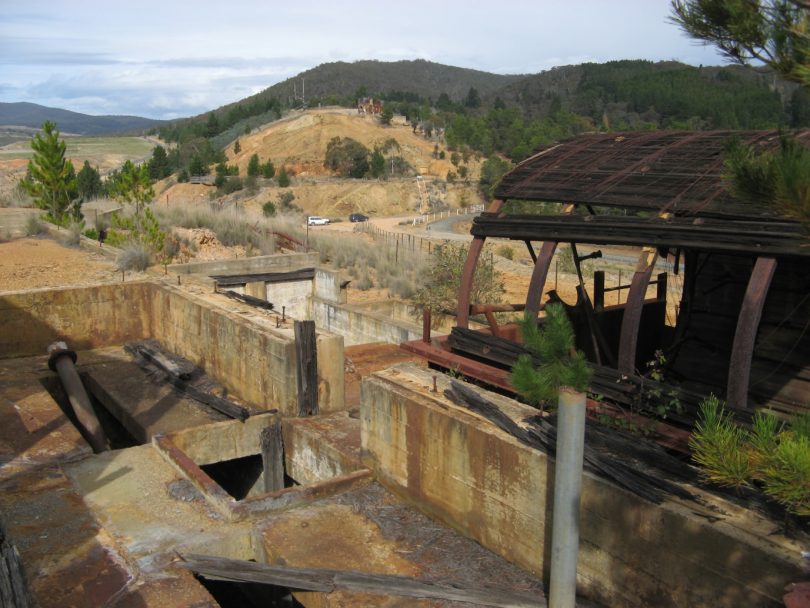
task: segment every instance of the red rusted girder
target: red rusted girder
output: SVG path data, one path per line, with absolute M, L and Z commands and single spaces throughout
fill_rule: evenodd
M 622 320 L 618 360 L 618 369 L 621 373 L 630 374 L 634 372 L 638 335 L 643 307 L 647 289 L 649 284 L 652 272 L 658 257 L 657 250 L 647 250 L 642 253 L 629 289 L 625 310 Z
M 469 324 L 469 308 L 471 301 L 471 295 L 475 269 L 477 265 L 486 237 L 476 236 L 471 243 L 462 273 L 458 296 L 457 325 L 459 327 L 467 328 Z M 489 213 L 498 213 L 503 205 L 503 201 L 499 199 L 494 199 L 487 211 Z
M 763 309 L 770 285 L 777 266 L 777 259 L 760 257 L 756 261 L 744 297 L 738 320 L 733 343 L 729 367 L 727 390 L 727 401 L 730 406 L 745 409 L 748 405 L 748 393 L 751 365 L 756 336 Z
M 540 302 L 550 266 L 558 243 L 554 241 L 545 241 L 542 245 L 531 277 L 527 293 L 527 297 L 525 310 L 535 316 L 537 315 L 540 309 Z

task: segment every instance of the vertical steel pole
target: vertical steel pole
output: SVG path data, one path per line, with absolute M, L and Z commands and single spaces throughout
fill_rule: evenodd
M 562 386 L 558 402 L 554 503 L 552 534 L 551 572 L 548 608 L 574 608 L 576 595 L 576 581 L 579 538 L 579 517 L 583 462 L 586 394 Z

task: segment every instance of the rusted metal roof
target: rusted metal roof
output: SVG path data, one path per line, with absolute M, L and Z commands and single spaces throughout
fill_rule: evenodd
M 743 219 L 779 219 L 771 208 L 743 203 L 733 198 L 724 187 L 722 177 L 724 147 L 734 137 L 761 148 L 776 148 L 781 134 L 774 130 L 764 131 L 710 131 L 702 132 L 664 131 L 582 135 L 562 143 L 542 148 L 506 175 L 495 192 L 496 198 L 560 202 L 599 205 L 673 213 L 677 216 L 728 217 Z M 797 139 L 810 147 L 810 128 L 796 133 Z

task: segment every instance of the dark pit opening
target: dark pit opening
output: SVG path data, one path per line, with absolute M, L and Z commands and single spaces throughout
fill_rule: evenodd
M 288 588 L 278 586 L 255 583 L 247 583 L 212 580 L 197 575 L 197 579 L 214 599 L 221 608 L 304 608 L 302 604 L 295 599 Z
M 258 483 L 263 471 L 263 464 L 261 455 L 257 454 L 240 458 L 203 465 L 200 468 L 229 494 L 237 500 L 243 500 Z
M 82 378 L 87 393 L 95 414 L 110 445 L 110 449 L 117 450 L 140 445 L 139 441 L 119 422 L 87 388 L 86 384 Z M 89 436 L 79 422 L 60 380 L 57 376 L 41 378 L 41 382 L 65 415 L 82 436 L 89 443 Z

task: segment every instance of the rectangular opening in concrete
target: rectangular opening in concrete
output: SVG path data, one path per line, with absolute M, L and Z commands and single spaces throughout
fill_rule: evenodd
M 88 396 L 94 412 L 109 443 L 111 450 L 122 449 L 143 444 L 126 429 L 126 428 L 102 403 L 91 391 L 87 390 Z M 88 443 L 90 443 L 88 434 L 84 427 L 80 424 L 59 378 L 55 377 L 45 377 L 40 380 L 42 384 L 71 423 Z M 88 384 L 86 374 L 79 375 L 86 390 Z
M 211 505 L 229 519 L 238 520 L 258 513 L 282 510 L 319 500 L 366 483 L 370 478 L 370 472 L 365 469 L 300 486 L 286 473 L 283 457 L 275 469 L 283 472 L 283 488 L 266 490 L 265 479 L 261 440 L 261 431 L 279 422 L 277 412 L 251 416 L 245 422 L 226 421 L 155 437 L 153 441 L 159 452 L 193 484 Z
M 289 589 L 284 587 L 263 584 L 213 580 L 200 576 L 194 576 L 198 581 L 209 593 L 221 608 L 303 608 L 303 604 L 296 600 Z

